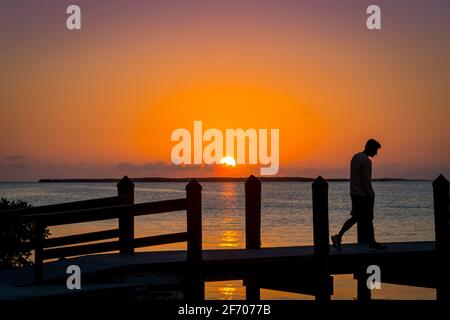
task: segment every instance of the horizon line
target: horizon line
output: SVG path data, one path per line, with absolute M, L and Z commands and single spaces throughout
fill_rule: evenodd
M 245 181 L 250 176 L 230 177 L 176 177 L 178 178 L 172 177 L 150 176 L 152 177 L 134 177 L 129 179 L 135 182 L 187 182 L 194 179 L 198 181 L 207 182 L 238 182 Z M 121 178 L 42 178 L 44 179 L 32 180 L 6 180 L 4 181 L 0 180 L 0 183 L 84 183 L 95 182 L 99 183 L 104 182 L 117 182 L 121 180 Z M 300 176 L 277 176 L 273 177 L 269 176 L 255 176 L 262 181 L 277 181 L 284 182 L 282 181 L 311 182 L 317 178 Z M 381 178 L 375 178 L 371 181 L 377 182 L 400 181 L 433 181 L 433 179 L 413 179 L 397 177 L 383 177 Z M 349 181 L 349 178 L 323 178 L 326 180 L 336 182 L 345 182 Z

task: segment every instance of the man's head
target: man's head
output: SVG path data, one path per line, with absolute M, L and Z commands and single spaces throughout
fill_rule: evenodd
M 378 148 L 379 150 L 381 148 L 381 144 L 377 141 L 374 139 L 369 139 L 366 143 L 364 151 L 368 156 L 373 157 L 377 154 Z

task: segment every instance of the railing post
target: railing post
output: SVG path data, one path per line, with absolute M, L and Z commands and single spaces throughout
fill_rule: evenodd
M 44 235 L 45 228 L 41 223 L 36 223 L 35 228 L 34 243 L 33 245 L 35 249 L 35 256 L 33 268 L 34 268 L 34 282 L 37 286 L 42 283 L 44 278 L 43 261 L 44 262 L 43 252 L 44 248 L 43 249 Z
M 121 254 L 128 253 L 134 253 L 134 216 L 127 213 L 128 212 L 123 212 L 119 218 L 119 238 L 120 252 Z M 134 204 L 134 184 L 126 175 L 117 183 L 118 196 L 123 196 L 122 204 Z
M 328 208 L 328 182 L 320 176 L 312 183 L 313 216 L 314 257 L 315 255 L 318 285 L 318 289 L 315 298 L 320 301 L 328 301 L 331 299 L 330 288 L 329 261 L 330 246 L 329 245 L 329 231 Z
M 202 187 L 194 178 L 186 185 L 187 207 L 187 231 L 188 235 L 187 248 L 188 280 L 187 287 L 187 299 L 193 301 L 204 300 L 204 282 L 202 272 L 202 204 L 201 195 Z
M 260 249 L 261 245 L 261 183 L 259 179 L 252 175 L 251 174 L 245 183 L 245 229 L 246 249 Z M 260 300 L 260 288 L 257 286 L 255 277 L 250 277 L 245 280 L 246 292 L 246 301 L 255 301 Z
M 450 260 L 449 219 L 449 199 L 450 195 L 449 188 L 449 181 L 442 175 L 440 175 L 433 183 L 434 217 L 435 215 L 435 241 L 436 255 L 437 287 L 436 296 L 438 301 L 448 301 L 450 298 L 450 282 L 449 269 L 450 265 L 449 258 Z

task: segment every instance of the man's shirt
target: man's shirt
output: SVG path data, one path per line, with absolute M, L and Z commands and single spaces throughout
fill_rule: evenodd
M 351 161 L 350 170 L 350 195 L 368 195 L 373 196 L 374 194 L 371 181 L 372 171 L 372 163 L 368 156 L 363 152 L 361 152 L 354 155 Z

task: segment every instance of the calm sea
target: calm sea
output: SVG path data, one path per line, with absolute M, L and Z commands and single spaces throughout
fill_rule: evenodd
M 375 217 L 375 228 L 377 240 L 381 242 L 434 240 L 434 229 L 432 205 L 432 189 L 431 182 L 374 182 L 374 188 L 376 192 Z M 312 217 L 311 184 L 300 182 L 262 182 L 262 247 L 312 245 Z M 244 231 L 244 184 L 237 182 L 203 182 L 203 248 L 243 248 L 245 244 Z M 0 183 L 0 198 L 21 199 L 35 206 L 117 195 L 115 183 Z M 186 220 L 184 211 L 136 218 L 136 237 L 186 231 Z M 329 187 L 330 234 L 336 233 L 344 221 L 349 217 L 350 201 L 347 182 L 330 182 Z M 185 196 L 185 183 L 163 182 L 165 183 L 135 183 L 135 202 L 144 202 L 180 198 Z M 383 284 L 382 289 L 373 293 L 374 298 L 393 299 L 435 299 L 435 290 L 406 287 Z M 245 292 L 241 281 L 208 282 L 206 296 L 210 299 L 245 299 Z M 58 236 L 117 227 L 117 222 L 112 220 L 86 224 L 75 224 L 51 229 L 52 236 Z M 356 284 L 351 276 L 336 276 L 334 299 L 354 299 Z M 266 299 L 308 299 L 309 297 L 301 295 L 268 290 L 262 290 L 261 298 Z M 185 243 L 141 249 L 148 250 L 185 249 Z M 343 242 L 356 242 L 356 227 L 345 236 Z

